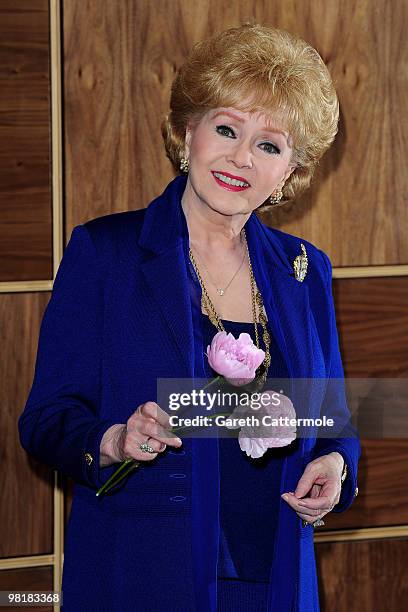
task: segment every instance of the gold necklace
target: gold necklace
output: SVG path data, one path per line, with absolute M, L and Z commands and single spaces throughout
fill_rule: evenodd
M 240 265 L 227 285 L 224 289 L 220 288 L 217 287 L 212 278 L 207 267 L 206 267 L 204 262 L 203 259 L 199 253 L 198 249 L 195 246 L 194 248 L 200 256 L 201 261 L 205 270 L 206 270 L 208 277 L 212 284 L 216 289 L 220 296 L 223 296 L 241 269 L 242 266 L 245 258 L 245 252 L 244 250 L 243 255 L 242 260 Z
M 266 380 L 269 366 L 271 361 L 270 352 L 270 337 L 266 327 L 267 321 L 263 309 L 263 299 L 258 287 L 255 292 L 255 281 L 250 258 L 248 245 L 247 243 L 245 230 L 243 227 L 243 236 L 248 260 L 250 275 L 253 320 L 255 331 L 256 346 L 260 349 L 257 322 L 256 303 L 259 308 L 259 321 L 263 329 L 263 333 L 262 337 L 265 345 L 265 357 L 262 363 L 257 370 L 255 380 L 251 384 L 257 390 L 263 387 Z M 202 291 L 202 303 L 209 316 L 209 318 L 218 331 L 226 331 L 222 323 L 209 296 L 194 258 L 191 248 L 189 248 L 189 256 L 200 283 Z

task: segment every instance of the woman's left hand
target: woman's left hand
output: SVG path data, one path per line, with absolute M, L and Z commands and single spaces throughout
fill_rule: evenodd
M 343 468 L 344 460 L 341 454 L 337 452 L 332 452 L 328 454 L 321 456 L 308 463 L 298 483 L 295 491 L 282 494 L 282 498 L 295 510 L 299 517 L 312 524 L 319 519 L 332 510 L 339 500 L 341 492 L 341 476 Z

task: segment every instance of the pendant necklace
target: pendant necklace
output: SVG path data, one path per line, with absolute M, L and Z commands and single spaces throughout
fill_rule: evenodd
M 262 337 L 265 345 L 265 357 L 262 363 L 257 369 L 255 378 L 250 385 L 254 387 L 257 392 L 264 386 L 267 376 L 268 369 L 271 361 L 270 352 L 270 336 L 267 329 L 267 320 L 263 310 L 263 299 L 261 293 L 257 287 L 255 290 L 255 280 L 252 268 L 245 230 L 243 227 L 242 231 L 246 254 L 248 261 L 250 275 L 253 322 L 255 330 L 255 344 L 259 349 L 259 335 L 258 331 L 256 305 L 259 307 L 259 318 L 263 331 Z M 209 296 L 192 252 L 191 248 L 189 248 L 189 256 L 200 284 L 202 291 L 202 306 L 207 313 L 211 322 L 217 329 L 217 331 L 226 331 L 222 322 Z M 233 278 L 227 286 L 231 285 Z
M 223 296 L 235 278 L 242 267 L 245 257 L 245 250 L 243 253 L 243 257 L 241 263 L 239 267 L 225 288 L 218 288 L 216 284 L 214 282 L 209 272 L 207 267 L 205 265 L 203 260 L 201 256 L 200 257 L 201 263 L 202 261 L 203 266 L 207 273 L 208 277 L 220 296 Z M 198 250 L 195 246 L 194 249 L 197 253 L 198 255 Z

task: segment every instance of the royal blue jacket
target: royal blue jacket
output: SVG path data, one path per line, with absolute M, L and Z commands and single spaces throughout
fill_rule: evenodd
M 157 401 L 157 378 L 193 378 L 205 347 L 196 345 L 186 267 L 188 232 L 181 202 L 187 178 L 180 176 L 173 180 L 159 197 L 146 208 L 99 217 L 74 228 L 56 275 L 52 294 L 42 321 L 33 385 L 18 424 L 22 446 L 35 458 L 71 477 L 76 483 L 65 543 L 63 581 L 64 611 L 111 612 L 146 608 L 154 612 L 173 610 L 189 612 L 212 612 L 216 610 L 216 572 L 219 531 L 218 439 L 185 438 L 181 449 L 169 449 L 134 473 L 120 489 L 99 499 L 94 494 L 118 466 L 99 468 L 99 449 L 102 436 L 112 424 L 125 423 L 139 405 L 149 400 Z M 294 379 L 343 379 L 343 372 L 333 304 L 331 264 L 326 254 L 303 239 L 266 226 L 252 212 L 245 226 L 255 280 L 263 296 L 268 319 Z M 348 465 L 348 474 L 335 512 L 345 511 L 355 498 L 360 444 L 351 422 L 343 388 L 326 382 L 295 397 L 294 406 L 308 416 L 330 415 L 344 425 L 335 437 L 306 436 L 298 440 L 294 451 L 286 457 L 280 490 L 294 491 L 308 461 L 335 450 L 342 454 Z M 277 509 L 279 528 L 270 581 L 268 612 L 319 611 L 312 526 L 302 527 L 302 521 L 283 499 Z M 300 254 L 302 241 L 308 254 L 308 271 L 303 283 L 294 278 L 293 259 Z

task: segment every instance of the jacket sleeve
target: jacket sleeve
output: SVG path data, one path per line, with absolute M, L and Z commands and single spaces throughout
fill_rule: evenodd
M 33 383 L 24 409 L 19 418 L 18 425 L 21 444 L 25 450 L 37 460 L 73 478 L 75 482 L 97 489 L 107 480 L 109 468 L 99 469 L 99 446 L 104 433 L 115 421 L 100 418 L 102 336 L 103 320 L 103 287 L 95 249 L 88 231 L 84 224 L 74 228 L 60 264 L 54 283 L 52 294 L 45 311 L 41 325 Z
M 361 447 L 357 430 L 351 422 L 351 417 L 347 402 L 345 389 L 344 374 L 340 350 L 332 288 L 332 266 L 329 258 L 324 252 L 320 250 L 327 272 L 327 289 L 329 302 L 331 359 L 329 376 L 325 395 L 321 410 L 321 416 L 325 415 L 329 418 L 333 418 L 335 426 L 336 437 L 318 437 L 312 455 L 313 459 L 335 451 L 341 454 L 347 465 L 348 471 L 347 476 L 343 484 L 340 499 L 332 511 L 337 512 L 343 512 L 351 505 L 358 492 L 357 479 L 358 464 L 361 453 Z

